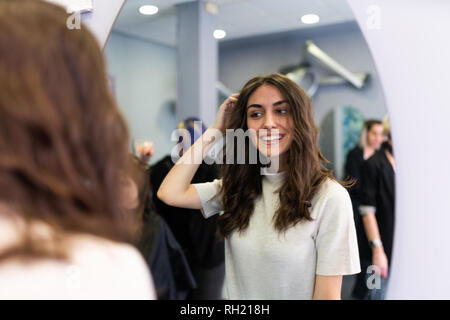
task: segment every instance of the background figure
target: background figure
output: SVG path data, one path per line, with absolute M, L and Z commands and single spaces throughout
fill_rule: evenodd
M 65 10 L 49 3 L 35 0 L 0 1 L 0 299 L 155 299 L 155 294 L 150 273 L 140 253 L 132 246 L 135 234 L 135 220 L 127 214 L 123 206 L 129 204 L 123 196 L 133 193 L 124 180 L 128 173 L 128 129 L 110 91 L 102 52 L 95 38 L 84 25 L 81 30 L 71 31 L 66 26 L 67 14 Z
M 376 266 L 381 276 L 381 288 L 367 288 L 366 299 L 376 300 L 380 300 L 384 299 L 388 283 L 389 275 L 389 266 L 391 261 L 394 232 L 395 212 L 395 164 L 388 118 L 383 121 L 384 133 L 387 137 L 380 150 L 364 163 L 361 173 L 361 197 L 359 209 L 362 219 L 365 231 L 365 238 L 361 244 L 360 249 L 362 272 L 367 278 L 371 276 L 372 272 L 367 273 L 367 268 L 371 265 Z M 366 285 L 374 284 L 373 276 L 366 283 Z
M 128 185 L 126 195 L 126 203 L 131 215 L 136 221 L 136 245 L 143 255 L 153 275 L 154 286 L 159 300 L 184 300 L 191 291 L 196 287 L 196 283 L 187 260 L 181 247 L 163 218 L 156 213 L 154 207 L 150 183 L 150 168 L 138 158 L 132 154 L 130 157 L 133 164 L 128 181 Z M 146 143 L 147 146 L 153 145 Z
M 199 211 L 176 207 L 167 205 L 155 196 L 163 180 L 174 164 L 169 154 L 151 167 L 151 181 L 154 202 L 157 213 L 166 220 L 175 237 L 182 247 L 187 258 L 198 287 L 189 295 L 187 299 L 221 299 L 221 294 L 224 278 L 224 243 L 216 238 L 217 226 L 217 215 L 206 220 Z M 179 156 L 194 143 L 196 138 L 200 137 L 206 129 L 199 118 L 192 117 L 180 122 L 176 128 L 186 130 L 178 143 L 181 148 Z M 209 165 L 203 162 L 193 178 L 193 182 L 200 183 L 214 180 L 218 175 L 218 169 L 215 164 Z M 146 150 L 140 150 L 142 154 Z
M 359 143 L 352 149 L 348 152 L 345 167 L 345 177 L 355 179 L 356 181 L 355 185 L 350 188 L 349 192 L 352 202 L 355 223 L 357 234 L 359 248 L 367 244 L 364 228 L 361 217 L 359 213 L 359 207 L 361 199 L 361 170 L 364 162 L 374 154 L 380 147 L 383 142 L 383 126 L 381 121 L 377 120 L 367 120 L 364 124 L 360 134 Z M 363 299 L 367 291 L 367 287 L 365 281 L 365 271 L 357 275 L 355 284 L 352 295 L 359 299 Z

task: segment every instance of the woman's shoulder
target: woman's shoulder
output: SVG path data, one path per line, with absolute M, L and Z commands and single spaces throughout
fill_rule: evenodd
M 313 199 L 312 204 L 312 217 L 319 218 L 319 222 L 324 217 L 326 217 L 339 220 L 348 216 L 353 215 L 352 205 L 350 196 L 346 188 L 337 181 L 331 178 L 327 178 L 323 183 Z
M 342 201 L 346 202 L 351 201 L 350 196 L 347 189 L 340 183 L 337 180 L 327 177 L 320 187 L 315 196 L 314 199 L 316 203 L 319 202 Z
M 355 146 L 355 147 L 348 151 L 347 155 L 347 159 L 358 158 L 364 157 L 363 156 L 363 152 L 362 148 L 358 145 Z
M 385 153 L 383 149 L 379 149 L 366 161 L 367 165 L 375 165 L 381 162 L 386 157 Z
M 363 173 L 365 171 L 374 174 L 381 169 L 386 165 L 386 161 L 388 161 L 385 154 L 384 150 L 377 150 L 370 158 L 366 160 L 362 168 Z
M 68 240 L 68 260 L 63 261 L 47 258 L 34 258 L 26 260 L 14 259 L 3 262 L 0 266 L 0 281 L 4 284 L 0 290 L 0 297 L 6 298 L 11 297 L 29 299 L 41 298 L 46 299 L 155 299 L 153 283 L 148 267 L 139 252 L 131 245 L 115 242 L 92 235 L 75 235 Z
M 132 264 L 140 264 L 142 261 L 141 257 L 137 249 L 130 244 L 118 242 L 93 235 L 85 234 L 72 236 L 68 243 L 69 243 L 69 251 L 71 256 L 74 261 L 80 261 L 88 263 L 95 261 L 98 263 L 116 263 L 121 264 L 125 263 L 127 265 L 132 266 Z
M 349 153 L 352 154 L 361 154 L 363 153 L 363 149 L 358 145 L 355 146 L 351 149 L 350 149 Z
M 153 283 L 149 268 L 143 257 L 136 247 L 126 243 L 122 243 L 102 238 L 92 235 L 79 235 L 73 242 L 71 253 L 73 264 L 90 267 L 94 276 L 102 272 L 102 277 L 114 279 L 118 287 L 122 287 L 125 290 L 139 290 L 145 294 L 142 290 L 148 288 L 153 289 Z M 148 286 L 143 286 L 146 282 Z
M 346 188 L 340 183 L 337 180 L 327 177 L 323 183 L 321 187 L 321 190 L 324 196 L 329 196 L 327 197 L 334 196 L 344 196 L 348 194 L 348 192 Z

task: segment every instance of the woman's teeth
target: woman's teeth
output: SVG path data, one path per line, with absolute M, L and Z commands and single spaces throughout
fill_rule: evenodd
M 265 142 L 278 141 L 283 138 L 283 135 L 276 135 L 272 136 L 266 136 L 262 137 L 262 140 Z

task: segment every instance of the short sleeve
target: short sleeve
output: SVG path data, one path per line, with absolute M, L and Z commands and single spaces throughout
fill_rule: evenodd
M 377 205 L 376 197 L 377 183 L 377 176 L 375 164 L 369 160 L 364 163 L 361 172 L 361 200 L 359 208 L 358 208 L 361 215 L 365 215 L 369 213 L 375 213 Z
M 214 197 L 219 193 L 222 182 L 222 179 L 216 179 L 211 182 L 192 184 L 196 189 L 200 199 L 202 206 L 201 211 L 204 217 L 208 218 L 216 214 L 221 212 L 223 209 L 221 199 L 218 197 Z
M 318 219 L 318 226 L 316 240 L 317 259 L 316 274 L 326 276 L 355 274 L 360 272 L 359 254 L 352 205 L 350 197 L 346 189 L 334 182 L 333 183 L 337 184 L 328 190 L 327 198 Z

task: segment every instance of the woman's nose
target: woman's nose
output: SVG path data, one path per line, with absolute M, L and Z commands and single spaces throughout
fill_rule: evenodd
M 277 127 L 276 126 L 274 116 L 269 113 L 268 113 L 265 118 L 264 127 L 265 129 L 269 129 Z

